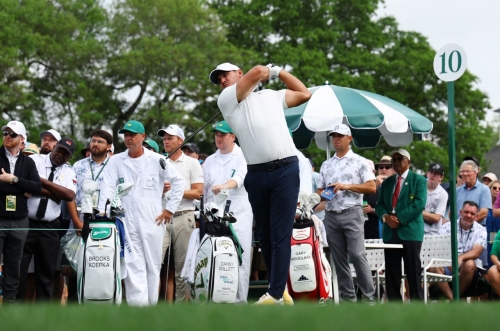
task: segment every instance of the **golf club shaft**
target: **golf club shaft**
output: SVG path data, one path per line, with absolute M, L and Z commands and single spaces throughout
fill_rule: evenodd
M 167 159 L 172 155 L 178 150 L 180 149 L 197 134 L 202 130 L 217 117 L 221 114 L 221 111 L 217 111 L 219 112 L 216 114 L 211 118 L 200 128 L 193 134 L 191 136 L 184 140 L 183 144 L 177 148 L 171 153 L 168 154 Z

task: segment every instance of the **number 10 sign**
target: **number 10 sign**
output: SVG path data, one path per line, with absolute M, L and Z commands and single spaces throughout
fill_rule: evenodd
M 465 71 L 467 67 L 467 57 L 465 52 L 462 47 L 456 44 L 447 44 L 438 51 L 435 56 L 433 64 L 435 73 L 441 80 L 448 82 L 454 81 L 461 77 Z

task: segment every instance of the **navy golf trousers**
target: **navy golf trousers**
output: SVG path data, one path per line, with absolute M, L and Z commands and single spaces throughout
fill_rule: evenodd
M 275 298 L 282 298 L 288 276 L 291 254 L 291 240 L 300 184 L 298 159 L 290 156 L 285 163 L 279 161 L 275 163 L 271 162 L 266 165 L 249 165 L 247 174 L 244 183 L 248 195 L 259 236 L 260 244 L 264 260 L 269 276 L 269 286 L 268 293 Z

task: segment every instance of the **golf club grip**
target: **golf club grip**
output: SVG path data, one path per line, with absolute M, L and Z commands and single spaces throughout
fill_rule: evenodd
M 221 111 L 217 111 L 219 112 L 216 114 L 211 118 L 200 128 L 194 133 L 191 136 L 184 140 L 183 144 L 174 150 L 173 152 L 169 153 L 166 159 L 169 159 L 171 155 L 173 155 L 176 151 L 180 149 L 188 142 L 197 134 L 203 129 L 217 117 L 221 114 Z

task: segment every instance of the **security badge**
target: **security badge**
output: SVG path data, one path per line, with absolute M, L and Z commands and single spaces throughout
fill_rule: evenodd
M 6 198 L 6 211 L 16 211 L 16 196 L 11 195 L 7 195 Z

